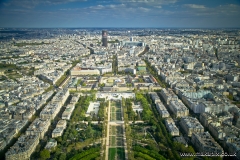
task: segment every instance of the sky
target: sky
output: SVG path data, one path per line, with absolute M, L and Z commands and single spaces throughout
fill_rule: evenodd
M 240 0 L 0 0 L 0 27 L 27 28 L 75 28 L 82 27 L 80 28 L 89 27 L 131 27 L 146 28 L 150 27 L 157 28 L 240 28 Z

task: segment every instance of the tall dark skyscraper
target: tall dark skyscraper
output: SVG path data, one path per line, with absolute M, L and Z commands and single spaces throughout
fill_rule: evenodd
M 108 47 L 106 46 L 108 45 L 107 38 L 107 34 L 108 34 L 106 30 L 103 30 L 102 33 L 102 46 Z

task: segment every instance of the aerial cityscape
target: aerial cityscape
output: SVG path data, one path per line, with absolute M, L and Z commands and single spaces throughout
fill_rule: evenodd
M 233 160 L 240 160 L 240 23 L 239 19 L 240 11 L 240 2 L 233 0 L 226 2 L 217 2 L 197 1 L 194 5 L 188 1 L 168 0 L 124 0 L 108 1 L 78 0 L 28 1 L 7 0 L 0 3 L 0 145 L 0 159 L 11 160 L 160 160 Z M 81 16 L 76 21 L 75 16 Z

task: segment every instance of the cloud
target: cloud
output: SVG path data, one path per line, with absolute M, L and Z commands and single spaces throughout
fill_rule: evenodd
M 106 8 L 102 5 L 98 5 L 96 6 L 90 6 L 89 9 L 96 9 L 97 10 Z
M 114 3 L 116 4 L 110 4 L 106 5 L 102 4 L 86 7 L 72 8 L 63 9 L 59 9 L 62 15 L 66 10 L 65 14 L 71 14 L 74 12 L 77 14 L 84 12 L 82 11 L 87 12 L 92 16 L 98 16 L 99 18 L 104 17 L 106 16 L 104 15 L 108 15 L 108 17 L 112 17 L 114 15 L 118 15 L 119 18 L 123 17 L 126 18 L 131 19 L 131 18 L 135 19 L 137 17 L 156 17 L 156 15 L 161 16 L 167 16 L 171 15 L 175 13 L 175 11 L 173 12 L 172 10 L 170 11 L 163 9 L 161 5 L 153 6 L 144 5 L 140 4 L 135 6 L 133 5 L 129 5 L 128 3 L 124 4 L 118 4 Z
M 14 15 L 29 14 L 30 12 L 30 10 L 22 9 L 4 9 L 0 10 L 1 13 L 0 14 L 3 15 Z
M 204 9 L 207 8 L 203 5 L 191 4 L 185 4 L 184 6 L 189 8 L 196 9 Z
M 176 3 L 178 1 L 176 0 L 115 0 L 117 1 L 125 4 L 129 6 L 136 7 L 153 7 L 160 6 L 162 7 L 163 5 L 167 5 Z
M 228 16 L 235 16 L 239 17 L 240 13 L 240 6 L 238 5 L 233 4 L 229 4 L 227 5 L 221 5 L 215 8 L 217 9 L 215 9 L 216 13 L 218 13 L 219 15 Z
M 78 2 L 83 2 L 88 0 L 46 0 L 46 3 L 44 0 L 40 1 L 42 0 L 39 0 L 40 2 L 50 4 L 60 4 L 65 3 Z
M 11 6 L 9 7 L 13 6 L 20 7 L 18 6 L 25 8 L 33 8 L 40 4 L 54 5 L 59 4 L 67 3 L 76 2 L 83 2 L 88 0 L 11 0 L 8 2 L 3 4 L 6 6 Z
M 144 12 L 148 12 L 150 9 L 149 8 L 139 7 L 140 10 Z
M 142 3 L 157 4 L 168 4 L 175 3 L 178 1 L 176 0 L 120 0 L 121 2 L 132 3 Z
M 185 4 L 184 7 L 186 7 L 191 8 L 191 9 L 180 12 L 179 13 L 183 15 L 188 15 L 193 17 L 194 16 L 206 16 L 210 18 L 211 17 L 227 17 L 232 18 L 233 16 L 235 17 L 240 15 L 240 7 L 239 5 L 231 4 L 225 5 L 221 5 L 214 7 L 206 7 L 203 5 L 189 4 Z
M 107 25 L 107 23 L 114 26 L 131 24 L 133 26 L 139 26 L 147 24 L 141 24 L 142 20 L 147 20 L 149 25 L 153 25 L 160 26 L 164 24 L 171 26 L 173 24 L 176 26 L 183 24 L 187 26 L 191 24 L 194 26 L 194 23 L 205 26 L 216 23 L 229 24 L 229 26 L 239 24 L 239 22 L 235 22 L 240 14 L 240 5 L 233 4 L 223 5 L 212 6 L 208 6 L 207 3 L 197 4 L 191 4 L 175 3 L 179 0 L 101 0 L 88 0 L 94 3 L 85 3 L 92 6 L 87 6 L 79 4 L 73 6 L 71 5 L 67 5 L 51 6 L 46 9 L 45 10 L 44 5 L 53 5 L 84 1 L 85 0 L 8 0 L 11 2 L 5 2 L 1 4 L 5 5 L 0 9 L 0 15 L 5 18 L 7 23 L 7 19 L 11 25 L 17 18 L 19 23 L 25 22 L 26 19 L 40 25 L 44 25 L 49 23 L 56 26 L 60 24 L 60 25 L 64 26 L 68 25 L 72 26 L 77 25 L 81 26 L 86 24 L 91 26 L 98 25 Z M 4 26 L 8 25 L 2 19 Z M 33 8 L 36 7 L 36 9 L 25 9 L 28 8 Z M 87 22 L 82 23 L 82 19 Z M 165 21 L 170 23 L 161 23 Z M 45 22 L 42 24 L 37 22 Z M 227 19 L 224 21 L 220 19 Z

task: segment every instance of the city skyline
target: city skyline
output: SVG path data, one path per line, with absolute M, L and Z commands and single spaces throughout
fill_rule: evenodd
M 25 0 L 20 1 L 14 0 L 4 0 L 0 2 L 0 19 L 1 23 L 0 27 L 27 28 L 52 28 L 57 27 L 61 28 L 96 27 L 128 27 L 132 28 L 136 27 L 143 28 L 147 27 L 158 28 L 228 28 L 236 28 L 240 27 L 239 14 L 240 16 L 240 1 L 236 0 L 207 1 L 205 0 L 202 1 L 198 0 L 195 1 L 185 0 L 118 0 L 108 1 L 110 0 L 101 1 L 97 0 L 63 0 L 43 1 L 37 0 L 33 1 Z

